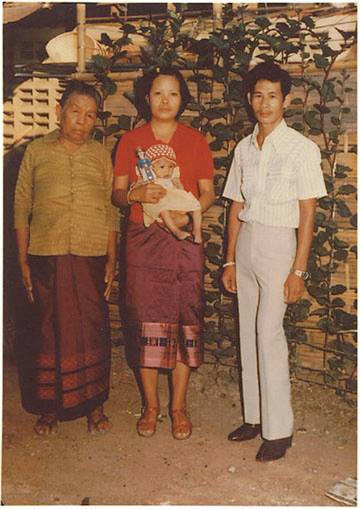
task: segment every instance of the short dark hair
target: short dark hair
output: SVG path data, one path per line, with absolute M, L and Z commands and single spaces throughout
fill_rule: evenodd
M 84 82 L 79 80 L 70 80 L 67 84 L 65 89 L 60 99 L 60 103 L 61 107 L 64 107 L 69 97 L 73 94 L 84 95 L 90 97 L 94 99 L 98 110 L 100 106 L 102 98 L 100 94 L 95 87 Z
M 135 82 L 134 90 L 135 92 L 135 105 L 138 112 L 141 116 L 143 118 L 147 121 L 151 120 L 151 112 L 149 104 L 146 98 L 149 94 L 155 79 L 160 76 L 171 76 L 175 77 L 179 84 L 181 98 L 181 102 L 179 110 L 176 116 L 177 120 L 181 115 L 192 98 L 184 78 L 178 69 L 169 67 L 163 67 L 154 69 L 146 73 Z
M 282 94 L 284 99 L 289 93 L 291 89 L 292 81 L 291 77 L 288 72 L 284 70 L 278 65 L 273 62 L 267 61 L 269 62 L 264 62 L 257 65 L 247 74 L 244 80 L 244 89 L 245 93 L 250 93 L 251 95 L 254 91 L 256 83 L 261 80 L 267 80 L 273 82 L 280 82 Z

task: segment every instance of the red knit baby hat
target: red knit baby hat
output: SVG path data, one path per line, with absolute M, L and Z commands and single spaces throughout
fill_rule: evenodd
M 158 145 L 153 145 L 149 147 L 146 151 L 145 156 L 153 162 L 161 158 L 165 158 L 171 161 L 176 163 L 176 156 L 175 152 L 171 146 L 164 144 L 156 144 Z

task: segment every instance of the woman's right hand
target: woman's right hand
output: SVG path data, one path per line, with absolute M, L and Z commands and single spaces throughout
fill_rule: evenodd
M 231 293 L 236 293 L 237 291 L 236 280 L 236 276 L 235 265 L 230 265 L 226 267 L 225 266 L 222 277 L 222 282 L 226 290 Z
M 133 202 L 148 203 L 158 203 L 160 199 L 166 195 L 166 189 L 159 185 L 154 183 L 149 183 L 144 185 L 136 186 L 129 192 L 128 198 L 130 202 L 135 201 Z
M 33 290 L 32 282 L 31 277 L 31 273 L 30 268 L 27 262 L 22 262 L 21 261 L 20 266 L 22 277 L 23 284 L 24 286 L 26 291 L 27 297 L 30 303 L 34 303 Z

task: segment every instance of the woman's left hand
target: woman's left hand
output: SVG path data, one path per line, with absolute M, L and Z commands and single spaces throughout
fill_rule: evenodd
M 115 260 L 108 259 L 105 266 L 105 276 L 104 280 L 106 284 L 104 295 L 106 301 L 109 301 L 115 274 Z

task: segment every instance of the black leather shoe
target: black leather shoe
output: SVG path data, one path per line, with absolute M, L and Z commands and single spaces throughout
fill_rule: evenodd
M 245 441 L 253 439 L 260 434 L 261 430 L 261 428 L 260 424 L 252 424 L 244 423 L 243 425 L 231 432 L 228 436 L 228 440 L 231 441 Z
M 256 461 L 265 462 L 274 461 L 281 458 L 285 455 L 288 448 L 291 447 L 292 437 L 281 438 L 283 439 L 269 440 L 264 440 L 256 456 Z

